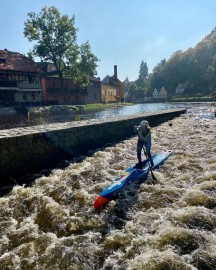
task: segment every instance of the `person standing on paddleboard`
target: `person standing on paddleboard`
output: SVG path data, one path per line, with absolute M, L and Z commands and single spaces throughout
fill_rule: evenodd
M 151 129 L 149 126 L 149 125 L 148 121 L 144 120 L 142 121 L 141 121 L 139 126 L 135 126 L 134 129 L 138 134 L 137 149 L 137 156 L 138 162 L 136 165 L 137 168 L 141 168 L 142 166 L 141 164 L 142 162 L 141 154 L 144 146 L 146 150 L 146 154 L 149 159 L 151 166 L 155 166 L 154 165 L 151 154 Z

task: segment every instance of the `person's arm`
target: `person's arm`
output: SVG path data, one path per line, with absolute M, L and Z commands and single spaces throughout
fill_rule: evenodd
M 151 129 L 149 129 L 145 137 L 146 142 L 149 142 L 147 141 L 151 140 Z
M 146 142 L 146 140 L 144 136 L 143 135 L 142 130 L 140 127 L 138 130 L 138 136 L 140 141 Z
M 151 136 L 151 131 L 149 128 L 145 136 L 144 137 L 141 129 L 141 127 L 138 131 L 139 140 L 144 141 L 142 142 L 147 142 L 148 140 Z
M 138 132 L 138 126 L 136 124 L 133 128 L 134 133 L 135 132 Z

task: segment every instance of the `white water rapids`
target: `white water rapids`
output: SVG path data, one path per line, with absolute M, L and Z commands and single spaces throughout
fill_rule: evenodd
M 151 182 L 151 178 L 149 174 L 149 183 L 144 183 L 139 186 L 133 186 L 123 192 L 118 200 L 110 202 L 101 212 L 96 212 L 93 208 L 94 199 L 102 190 L 106 186 L 111 183 L 117 175 L 136 162 L 136 136 L 115 145 L 110 145 L 103 149 L 99 149 L 90 156 L 80 161 L 70 162 L 65 169 L 53 169 L 49 176 L 40 176 L 28 187 L 18 185 L 13 187 L 10 193 L 0 198 L 0 270 L 7 270 L 23 269 L 28 270 L 55 270 L 59 269 L 66 270 L 107 270 L 111 269 L 136 270 L 216 270 L 216 199 L 215 195 L 216 187 L 216 120 L 209 105 L 189 108 L 186 114 L 153 128 L 152 133 L 153 140 L 152 153 L 172 148 L 173 153 L 154 174 L 158 181 L 154 186 Z

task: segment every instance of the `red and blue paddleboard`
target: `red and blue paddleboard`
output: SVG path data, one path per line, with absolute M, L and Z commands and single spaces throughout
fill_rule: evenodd
M 150 170 L 150 165 L 149 159 L 144 159 L 146 160 L 142 161 L 142 165 L 139 169 L 134 166 L 127 169 L 116 178 L 115 179 L 112 184 L 105 188 L 96 198 L 94 204 L 94 209 L 98 209 L 107 204 L 112 200 L 116 199 L 120 190 L 124 188 L 126 186 L 136 181 L 141 182 L 139 183 L 145 182 L 146 179 L 147 181 L 148 174 Z M 157 168 L 164 163 L 164 162 L 172 153 L 171 149 L 163 152 L 154 154 L 152 157 L 154 164 L 154 165 L 151 169 L 153 170 Z

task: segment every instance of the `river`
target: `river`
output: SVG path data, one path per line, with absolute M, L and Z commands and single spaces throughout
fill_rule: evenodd
M 104 119 L 119 116 L 124 116 L 135 115 L 145 113 L 152 113 L 164 110 L 174 109 L 181 108 L 189 108 L 192 106 L 198 106 L 203 103 L 177 103 L 173 102 L 171 103 L 144 103 L 140 104 L 128 105 L 112 107 L 107 109 L 90 111 L 89 110 L 79 109 L 75 110 L 73 106 L 60 105 L 40 107 L 28 107 L 28 114 L 21 114 L 13 113 L 14 109 L 12 107 L 8 108 L 4 108 L 4 112 L 0 112 L 0 130 L 21 127 L 26 127 L 44 124 L 63 123 L 67 122 L 84 120 L 97 119 Z
M 51 270 L 57 269 L 66 270 L 184 270 L 216 270 L 216 214 L 215 210 L 216 202 L 215 192 L 216 188 L 216 120 L 212 106 L 203 104 L 188 107 L 187 113 L 153 128 L 152 135 L 152 153 L 159 152 L 168 149 L 172 149 L 173 153 L 169 158 L 154 174 L 157 179 L 157 184 L 152 185 L 150 174 L 148 183 L 143 183 L 138 187 L 132 186 L 121 194 L 120 198 L 109 203 L 102 211 L 98 212 L 93 209 L 93 205 L 95 198 L 105 186 L 109 185 L 118 174 L 136 162 L 136 136 L 132 137 L 117 144 L 111 144 L 102 149 L 98 149 L 89 156 L 84 156 L 80 159 L 68 161 L 68 165 L 65 169 L 54 168 L 49 175 L 39 174 L 29 187 L 15 185 L 10 193 L 0 198 L 0 269 Z
M 45 117 L 46 124 L 47 123 L 51 123 L 64 122 L 71 121 L 79 119 L 79 120 L 96 119 L 103 119 L 115 117 L 124 116 L 135 115 L 145 113 L 152 113 L 164 110 L 174 109 L 181 108 L 189 108 L 195 104 L 191 103 L 141 103 L 143 104 L 138 104 L 122 106 L 117 106 L 114 108 L 110 108 L 101 110 L 89 111 L 82 110 L 78 110 L 72 113 L 63 114 L 55 115 L 49 115 Z M 202 104 L 200 103 L 194 103 L 197 104 Z
M 0 112 L 0 130 L 21 127 L 26 127 L 44 124 L 60 123 L 80 120 L 99 119 L 103 119 L 118 116 L 125 116 L 144 113 L 149 112 L 149 113 L 158 111 L 165 110 L 180 108 L 186 108 L 190 107 L 192 103 L 141 103 L 143 104 L 126 105 L 122 106 L 116 105 L 116 107 L 112 107 L 107 109 L 90 111 L 82 109 L 81 110 L 82 106 L 78 109 L 75 110 L 75 106 L 59 105 L 52 106 L 32 107 L 27 107 L 28 111 L 28 114 L 17 114 L 13 107 L 2 108 Z M 77 104 L 77 108 L 79 107 Z

